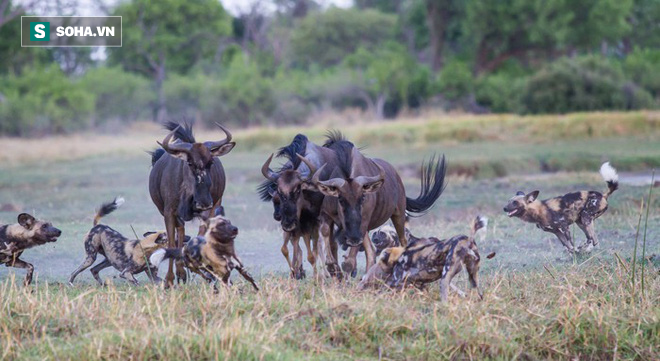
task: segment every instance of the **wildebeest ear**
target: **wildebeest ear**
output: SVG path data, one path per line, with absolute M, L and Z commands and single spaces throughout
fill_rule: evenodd
M 31 229 L 35 222 L 36 221 L 34 217 L 26 213 L 20 213 L 17 219 L 19 224 L 25 228 L 27 229 Z
M 317 186 L 319 191 L 326 196 L 334 197 L 338 197 L 339 195 L 339 191 L 337 187 L 335 186 L 325 185 L 321 183 L 318 183 Z
M 236 144 L 235 142 L 230 142 L 218 147 L 213 149 L 209 149 L 212 155 L 218 157 L 224 155 L 228 153 L 233 149 Z
M 381 179 L 370 183 L 364 184 L 362 187 L 364 192 L 367 193 L 372 193 L 378 191 L 385 181 Z
M 525 196 L 525 199 L 527 203 L 530 203 L 536 200 L 540 192 L 541 191 L 536 190 L 531 192 Z
M 172 156 L 181 160 L 188 162 L 188 153 L 183 151 L 169 150 L 166 151 Z

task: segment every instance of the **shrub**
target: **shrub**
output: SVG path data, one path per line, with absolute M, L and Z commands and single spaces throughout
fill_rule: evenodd
M 520 111 L 524 113 L 562 113 L 578 111 L 609 110 L 621 110 L 647 108 L 654 107 L 653 99 L 648 92 L 625 79 L 620 68 L 614 65 L 607 60 L 593 56 L 577 58 L 562 58 L 544 67 L 526 81 L 522 91 Z
M 474 79 L 471 71 L 467 63 L 458 60 L 454 60 L 447 63 L 442 69 L 438 77 L 437 83 L 438 89 L 443 96 L 450 101 L 457 101 L 468 96 L 473 92 L 474 86 Z
M 149 117 L 152 103 L 155 99 L 155 95 L 148 79 L 132 73 L 128 73 L 117 67 L 99 67 L 88 71 L 81 80 L 81 86 L 89 93 L 95 95 L 95 124 L 102 124 L 110 120 L 119 120 L 123 122 L 129 122 L 144 117 Z
M 636 49 L 628 55 L 623 63 L 623 68 L 626 75 L 628 77 L 638 85 L 642 87 L 653 95 L 657 101 L 660 97 L 660 72 L 657 71 L 660 69 L 660 50 L 652 49 Z
M 20 76 L 11 74 L 0 80 L 0 133 L 11 135 L 25 135 L 67 132 L 87 127 L 94 109 L 95 96 L 84 89 L 80 83 L 66 77 L 56 64 L 46 68 L 26 68 Z

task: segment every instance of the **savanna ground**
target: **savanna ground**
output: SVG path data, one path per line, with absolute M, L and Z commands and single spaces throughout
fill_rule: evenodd
M 224 201 L 227 215 L 240 229 L 236 249 L 263 289 L 257 293 L 235 276 L 235 286 L 216 294 L 200 280 L 167 292 L 146 282 L 134 288 L 117 279 L 105 288 L 97 287 L 88 271 L 81 274 L 72 288 L 64 281 L 83 259 L 82 239 L 91 226 L 96 206 L 121 194 L 128 202 L 104 221 L 129 237 L 132 225 L 138 233 L 163 228 L 163 221 L 148 195 L 149 156 L 143 153 L 164 137 L 164 131 L 148 125 L 111 135 L 81 135 L 34 140 L 2 139 L 3 150 L 0 154 L 0 223 L 13 223 L 20 210 L 51 221 L 64 232 L 59 242 L 26 251 L 23 258 L 36 266 L 36 283 L 26 290 L 20 286 L 24 272 L 0 268 L 0 359 L 514 359 L 660 359 L 660 264 L 651 261 L 644 270 L 644 291 L 639 263 L 636 268 L 636 283 L 631 284 L 632 260 L 642 197 L 648 197 L 651 168 L 660 166 L 660 114 L 656 112 L 600 113 L 539 117 L 493 116 L 430 116 L 415 120 L 355 125 L 330 122 L 299 128 L 260 128 L 236 132 L 237 148 L 222 159 L 229 181 Z M 486 299 L 479 301 L 474 293 L 466 299 L 451 294 L 448 304 L 440 304 L 437 284 L 424 292 L 355 291 L 356 279 L 341 283 L 309 277 L 303 281 L 290 281 L 280 251 L 281 239 L 278 225 L 272 219 L 272 205 L 260 202 L 254 190 L 262 178 L 259 168 L 268 155 L 301 131 L 320 144 L 327 128 L 340 129 L 369 155 L 389 160 L 399 169 L 409 193 L 415 196 L 419 189 L 419 163 L 435 152 L 447 155 L 450 175 L 446 191 L 429 214 L 410 221 L 413 234 L 445 237 L 467 232 L 469 221 L 479 213 L 491 219 L 485 240 L 478 243 L 483 255 L 496 251 L 496 258 L 482 261 L 481 280 Z M 601 244 L 589 256 L 569 257 L 554 237 L 516 219 L 508 219 L 501 208 L 516 191 L 541 190 L 541 199 L 580 189 L 606 189 L 597 171 L 600 164 L 608 159 L 621 172 L 622 186 L 610 199 L 610 210 L 595 223 Z M 660 254 L 660 201 L 652 201 L 646 235 L 646 255 Z M 197 131 L 199 139 L 219 137 L 218 132 Z M 107 269 L 100 276 L 112 281 L 116 271 Z M 462 290 L 468 287 L 462 275 L 455 282 Z M 575 227 L 576 244 L 584 241 L 584 235 Z

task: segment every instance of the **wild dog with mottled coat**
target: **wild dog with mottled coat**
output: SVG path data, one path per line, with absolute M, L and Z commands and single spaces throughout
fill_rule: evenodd
M 53 227 L 51 223 L 41 220 L 37 220 L 32 216 L 26 213 L 21 213 L 17 218 L 17 223 L 8 225 L 0 225 L 0 264 L 4 264 L 7 267 L 11 267 L 27 269 L 24 285 L 27 286 L 32 282 L 34 267 L 32 264 L 24 261 L 19 258 L 26 249 L 52 242 L 56 242 L 61 233 L 59 229 Z
M 129 240 L 117 231 L 106 225 L 100 224 L 101 218 L 113 212 L 124 203 L 124 198 L 118 197 L 113 201 L 102 205 L 97 212 L 93 223 L 93 227 L 86 236 L 84 242 L 86 257 L 82 264 L 71 274 L 69 281 L 71 285 L 77 275 L 91 266 L 95 261 L 99 253 L 105 257 L 103 261 L 93 267 L 90 271 L 100 285 L 104 284 L 99 275 L 100 271 L 111 266 L 120 271 L 120 277 L 134 284 L 139 284 L 134 275 L 145 271 L 152 282 L 160 281 L 157 275 L 158 268 L 148 263 L 148 259 L 155 250 L 165 247 L 168 235 L 164 232 L 146 232 L 143 239 Z
M 449 286 L 463 296 L 464 293 L 451 284 L 453 278 L 465 267 L 471 286 L 477 289 L 479 297 L 483 299 L 483 293 L 478 284 L 478 272 L 481 258 L 474 237 L 479 230 L 487 226 L 487 218 L 478 216 L 472 223 L 471 236 L 461 235 L 441 240 L 435 237 L 423 238 L 418 238 L 411 235 L 407 246 L 386 248 L 381 254 L 377 263 L 368 270 L 359 285 L 359 289 L 363 289 L 383 283 L 393 288 L 401 288 L 407 285 L 412 285 L 421 289 L 430 283 L 440 280 L 440 294 L 443 301 L 447 301 L 447 294 Z
M 607 185 L 607 189 L 605 193 L 594 191 L 583 191 L 568 193 L 562 196 L 548 199 L 541 201 L 537 200 L 539 193 L 538 189 L 527 194 L 519 190 L 503 209 L 511 217 L 517 217 L 527 222 L 534 223 L 542 230 L 555 234 L 560 241 L 570 253 L 576 252 L 575 246 L 570 231 L 569 226 L 574 223 L 583 231 L 587 238 L 584 244 L 577 249 L 580 252 L 590 252 L 598 243 L 593 224 L 594 220 L 602 215 L 608 208 L 608 197 L 619 188 L 617 171 L 607 162 L 600 167 L 600 173 Z
M 149 261 L 155 265 L 159 265 L 163 261 L 171 259 L 183 262 L 190 271 L 198 274 L 210 283 L 218 279 L 228 285 L 231 271 L 235 269 L 249 281 L 255 289 L 259 289 L 254 280 L 244 268 L 242 262 L 236 254 L 234 245 L 234 241 L 238 233 L 238 228 L 232 225 L 230 221 L 222 216 L 215 216 L 207 221 L 207 230 L 205 235 L 193 238 L 181 248 L 169 248 L 155 251 Z

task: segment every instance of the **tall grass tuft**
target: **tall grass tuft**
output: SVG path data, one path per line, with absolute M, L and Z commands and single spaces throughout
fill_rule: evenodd
M 655 168 L 652 173 L 651 182 L 649 189 L 649 193 L 646 212 L 644 229 L 643 242 L 642 254 L 641 275 L 641 286 L 642 296 L 644 299 L 645 293 L 645 276 L 646 254 L 646 243 L 647 233 L 648 219 L 652 202 L 652 192 L 654 187 L 655 175 Z

